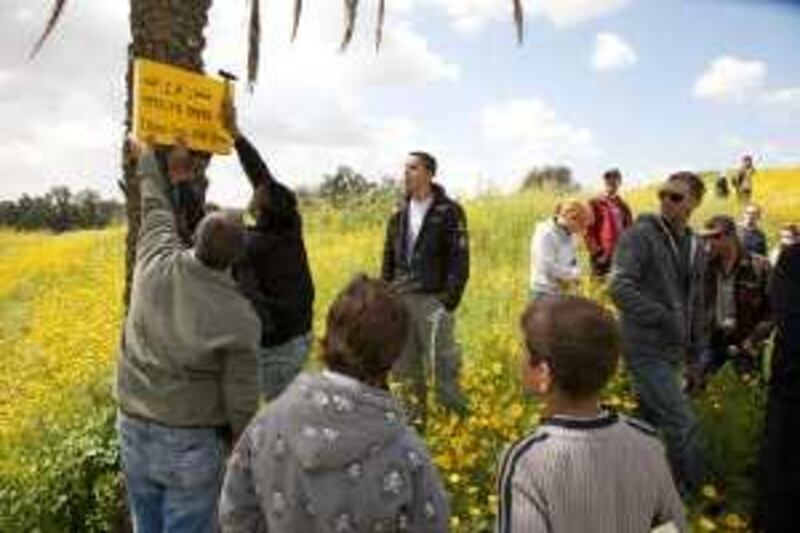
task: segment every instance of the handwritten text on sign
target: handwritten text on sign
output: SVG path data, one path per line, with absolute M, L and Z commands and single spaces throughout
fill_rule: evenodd
M 177 137 L 183 139 L 190 149 L 223 154 L 230 153 L 232 140 L 221 122 L 220 111 L 226 90 L 224 82 L 182 69 L 148 60 L 136 59 L 134 66 L 134 102 L 133 115 L 134 137 L 140 140 L 149 140 L 157 144 L 174 144 Z

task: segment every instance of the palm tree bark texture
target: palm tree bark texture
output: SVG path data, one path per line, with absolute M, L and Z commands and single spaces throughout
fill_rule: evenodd
M 135 163 L 129 156 L 129 147 L 127 141 L 132 129 L 133 81 L 133 66 L 135 58 L 143 58 L 166 63 L 197 72 L 203 72 L 202 52 L 205 46 L 204 33 L 212 0 L 131 0 L 129 20 L 132 40 L 129 45 L 126 78 L 125 126 L 122 145 L 122 163 L 123 177 L 119 184 L 125 196 L 128 227 L 126 239 L 126 278 L 124 298 L 126 309 L 129 302 L 131 281 L 140 221 L 140 189 L 136 177 Z M 205 170 L 209 160 L 208 156 L 196 155 L 194 163 L 197 179 L 205 180 Z

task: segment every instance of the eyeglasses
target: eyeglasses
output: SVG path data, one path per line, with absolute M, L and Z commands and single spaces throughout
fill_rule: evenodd
M 685 198 L 685 195 L 677 192 L 666 191 L 662 190 L 663 191 L 659 191 L 659 198 L 662 200 L 668 200 L 673 203 L 677 204 L 682 202 Z

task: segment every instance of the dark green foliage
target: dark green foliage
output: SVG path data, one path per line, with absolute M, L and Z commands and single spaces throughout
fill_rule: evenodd
M 319 197 L 325 200 L 336 208 L 351 208 L 372 205 L 376 203 L 385 204 L 387 200 L 392 201 L 399 198 L 400 190 L 395 181 L 387 177 L 378 182 L 371 181 L 350 167 L 342 165 L 338 167 L 335 173 L 323 176 L 322 182 L 319 188 Z
M 706 391 L 695 403 L 704 433 L 708 459 L 715 479 L 714 484 L 722 493 L 724 510 L 744 514 L 750 514 L 754 493 L 759 451 L 763 436 L 763 417 L 766 393 L 765 387 L 753 379 L 741 379 L 730 365 L 726 365 L 711 382 Z
M 520 190 L 537 189 L 549 189 L 558 192 L 574 192 L 580 189 L 580 185 L 575 181 L 571 169 L 565 166 L 547 166 L 543 167 L 530 169 L 524 179 Z
M 115 201 L 102 199 L 96 192 L 87 189 L 74 194 L 65 186 L 53 188 L 43 196 L 34 197 L 24 194 L 16 201 L 0 201 L 0 225 L 21 230 L 36 230 L 45 229 L 56 232 L 61 232 L 79 229 L 103 228 L 122 215 L 122 205 Z
M 74 532 L 89 533 L 122 530 L 124 511 L 121 507 L 123 490 L 119 473 L 119 456 L 114 427 L 116 413 L 114 405 L 107 401 L 83 423 L 62 432 L 51 432 L 23 454 L 19 464 L 11 468 L 4 468 L 0 474 L 0 531 L 51 532 Z

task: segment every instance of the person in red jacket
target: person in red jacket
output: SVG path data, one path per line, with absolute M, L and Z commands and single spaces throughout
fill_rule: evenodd
M 593 216 L 593 220 L 586 233 L 586 244 L 589 252 L 592 271 L 595 276 L 603 278 L 609 273 L 612 259 L 616 244 L 622 232 L 632 224 L 632 214 L 630 209 L 618 193 L 622 180 L 622 175 L 618 169 L 610 169 L 603 174 L 605 189 L 604 194 L 592 199 L 589 203 Z

